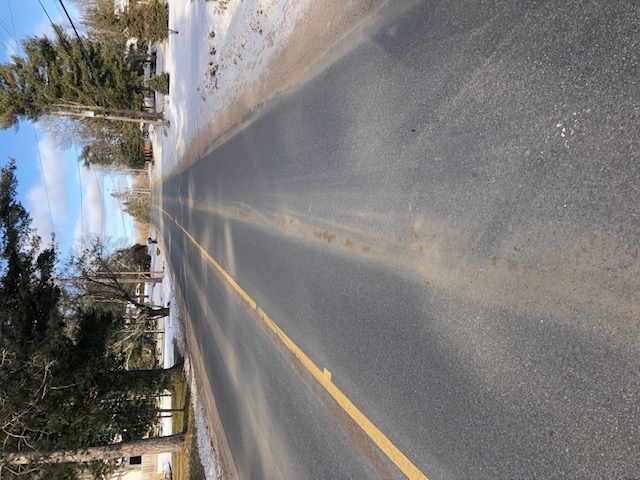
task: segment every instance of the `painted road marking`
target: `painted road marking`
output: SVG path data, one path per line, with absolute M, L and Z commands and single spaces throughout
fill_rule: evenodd
M 211 256 L 179 222 L 161 207 L 154 205 L 152 206 L 161 211 L 179 227 L 187 237 L 200 251 L 203 255 L 227 281 L 231 286 L 247 303 L 252 309 L 256 310 L 260 319 L 267 328 L 274 333 L 284 346 L 295 355 L 308 371 L 334 399 L 342 408 L 400 470 L 404 474 L 410 479 L 429 480 L 354 404 L 331 382 L 331 373 L 326 369 L 322 370 L 313 363 L 310 359 L 277 325 L 220 265 Z

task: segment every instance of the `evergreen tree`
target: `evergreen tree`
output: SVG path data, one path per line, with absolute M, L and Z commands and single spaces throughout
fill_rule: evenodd
M 76 105 L 102 107 L 102 98 L 98 83 L 101 85 L 106 106 L 110 108 L 139 109 L 141 105 L 143 90 L 142 78 L 126 61 L 123 55 L 100 43 L 85 39 L 82 44 L 77 38 L 68 38 L 59 27 L 55 27 L 56 37 L 53 41 L 45 36 L 28 38 L 22 42 L 25 53 L 24 57 L 12 55 L 12 62 L 0 65 L 0 127 L 4 129 L 17 125 L 20 120 L 37 120 L 43 115 L 54 113 L 61 108 Z
M 126 11 L 122 13 L 120 21 L 127 29 L 127 33 L 131 36 L 139 39 L 145 43 L 151 43 L 160 41 L 167 37 L 169 31 L 168 26 L 168 7 L 166 3 L 155 0 L 145 1 L 139 1 L 135 0 L 130 3 Z
M 15 161 L 11 160 L 0 172 L 0 441 L 3 453 L 30 450 L 40 458 L 26 467 L 4 464 L 0 454 L 0 470 L 3 479 L 30 473 L 30 478 L 75 478 L 78 466 L 50 464 L 47 460 L 48 453 L 58 449 L 74 449 L 111 444 L 117 435 L 124 440 L 136 440 L 148 433 L 157 416 L 155 397 L 170 385 L 173 370 L 123 371 L 123 355 L 110 347 L 125 325 L 121 314 L 82 306 L 70 310 L 61 308 L 62 292 L 54 277 L 56 269 L 56 250 L 54 245 L 41 249 L 40 241 L 31 228 L 29 214 L 16 199 Z M 91 468 L 103 469 L 108 466 L 103 462 L 96 462 Z
M 117 165 L 133 168 L 142 168 L 145 162 L 144 151 L 144 142 L 139 125 L 125 122 L 111 122 L 98 118 L 93 118 L 81 123 L 85 124 L 79 130 L 79 140 L 84 145 L 80 156 L 85 166 L 98 165 L 108 166 Z
M 146 49 L 146 45 L 165 39 L 170 31 L 168 27 L 168 7 L 166 3 L 156 0 L 130 0 L 123 11 L 115 11 L 113 2 L 108 0 L 90 0 L 83 12 L 83 24 L 93 38 L 115 45 L 124 45 L 128 39 L 134 38 L 140 41 L 140 48 Z

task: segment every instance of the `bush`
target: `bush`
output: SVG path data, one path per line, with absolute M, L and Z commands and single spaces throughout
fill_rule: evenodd
M 169 75 L 166 71 L 156 75 L 150 78 L 147 82 L 149 88 L 165 95 L 169 94 Z

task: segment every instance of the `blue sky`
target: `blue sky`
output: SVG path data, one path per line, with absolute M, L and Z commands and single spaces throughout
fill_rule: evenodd
M 76 148 L 61 149 L 40 125 L 22 122 L 17 130 L 0 131 L 0 164 L 5 165 L 10 157 L 16 159 L 19 183 L 18 194 L 20 200 L 31 214 L 34 225 L 43 239 L 48 240 L 50 233 L 54 231 L 63 256 L 67 255 L 73 245 L 83 237 L 103 236 L 119 246 L 133 244 L 135 235 L 131 218 L 121 210 L 118 200 L 111 196 L 112 192 L 130 185 L 130 178 L 126 176 L 101 173 L 78 166 Z M 37 0 L 0 0 L 0 63 L 10 62 L 9 54 L 22 53 L 17 41 L 33 35 L 51 35 L 52 31 L 48 18 Z M 58 1 L 41 0 L 44 7 L 55 23 L 69 25 Z M 63 0 L 75 24 L 79 25 L 79 14 L 69 0 Z

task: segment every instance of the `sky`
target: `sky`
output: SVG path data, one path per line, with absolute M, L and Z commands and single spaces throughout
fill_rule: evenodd
M 47 244 L 53 231 L 62 256 L 66 257 L 76 243 L 85 238 L 101 237 L 118 246 L 126 246 L 134 243 L 135 234 L 131 217 L 123 213 L 118 200 L 110 194 L 115 190 L 120 190 L 131 185 L 131 178 L 125 175 L 109 174 L 83 168 L 78 162 L 79 147 L 61 148 L 52 137 L 47 134 L 42 125 L 22 122 L 17 130 L 0 131 L 0 165 L 4 166 L 10 158 L 15 158 L 17 166 L 18 188 L 18 197 L 33 218 L 33 225 Z M 0 63 L 10 62 L 10 55 L 22 53 L 18 41 L 31 36 L 52 35 L 52 29 L 44 9 L 55 23 L 68 25 L 64 12 L 57 0 L 41 0 L 43 6 L 36 0 L 0 0 Z M 80 15 L 69 0 L 63 0 L 75 25 L 79 26 Z

